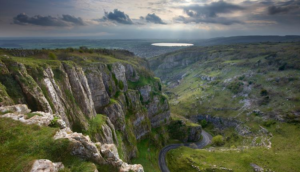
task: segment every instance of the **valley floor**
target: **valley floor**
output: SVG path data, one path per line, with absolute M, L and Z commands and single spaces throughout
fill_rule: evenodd
M 236 147 L 232 144 L 221 148 L 216 148 L 208 147 L 203 150 L 197 150 L 186 147 L 182 147 L 170 151 L 167 155 L 168 168 L 173 172 L 186 171 L 197 171 L 198 168 L 202 171 L 211 171 L 213 168 L 216 171 L 230 171 L 229 169 L 240 172 L 253 171 L 252 163 L 269 171 L 277 171 L 294 172 L 299 171 L 300 167 L 299 161 L 300 157 L 300 136 L 300 127 L 296 125 L 283 123 L 278 123 L 267 128 L 273 135 L 272 140 L 272 147 L 268 149 L 264 147 L 244 147 L 240 146 Z

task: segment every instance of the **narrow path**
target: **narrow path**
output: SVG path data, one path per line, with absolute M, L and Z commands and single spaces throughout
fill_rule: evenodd
M 187 143 L 185 144 L 172 144 L 165 147 L 160 151 L 159 156 L 159 165 L 162 172 L 170 172 L 167 166 L 166 159 L 166 155 L 169 150 L 179 148 L 177 147 L 184 146 L 188 146 L 192 143 Z M 203 130 L 202 131 L 202 140 L 199 142 L 194 143 L 197 145 L 197 149 L 201 149 L 207 145 L 211 142 L 212 136 L 208 133 Z

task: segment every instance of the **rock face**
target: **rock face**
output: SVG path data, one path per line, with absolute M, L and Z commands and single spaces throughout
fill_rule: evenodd
M 96 112 L 94 106 L 94 104 L 91 93 L 90 88 L 87 81 L 86 77 L 82 69 L 82 68 L 75 66 L 69 65 L 65 63 L 63 65 L 68 76 L 72 90 L 72 91 L 74 94 L 75 92 L 74 97 L 79 106 L 82 110 L 85 115 L 89 118 L 95 117 L 96 116 Z
M 126 71 L 126 79 L 130 81 L 134 82 L 138 81 L 140 77 L 139 76 L 137 72 L 131 65 L 127 64 L 125 65 Z
M 30 172 L 58 172 L 60 170 L 64 169 L 64 165 L 60 162 L 54 163 L 49 160 L 45 159 L 41 159 L 39 160 L 35 160 L 33 164 L 32 169 L 31 168 Z
M 125 129 L 125 115 L 123 111 L 121 106 L 116 102 L 114 102 L 104 108 L 103 113 L 108 116 L 112 123 L 113 123 L 117 130 L 122 131 L 126 130 Z
M 27 73 L 26 67 L 22 64 L 18 63 L 15 63 L 14 66 L 16 66 L 17 70 L 14 69 L 14 70 L 13 74 L 17 81 L 20 85 L 25 96 L 25 98 L 28 103 L 28 104 L 32 109 L 41 111 L 48 112 L 52 113 L 53 112 L 48 101 L 47 100 L 41 89 L 31 76 Z
M 238 126 L 239 123 L 240 122 L 234 119 L 225 119 L 220 117 L 216 117 L 209 115 L 199 115 L 192 117 L 191 121 L 192 120 L 196 122 L 199 120 L 206 120 L 206 121 L 211 123 L 216 127 L 220 129 L 222 129 L 230 127 L 234 127 Z
M 43 81 L 46 87 L 50 97 L 53 101 L 53 105 L 55 110 L 62 118 L 66 123 L 68 127 L 69 125 L 70 127 L 70 123 L 68 118 L 66 109 L 63 105 L 66 103 L 64 99 L 63 98 L 63 94 L 60 88 L 56 83 L 53 72 L 51 69 L 52 68 L 46 68 L 46 69 L 43 74 L 44 74 L 45 79 L 44 77 Z
M 123 91 L 127 91 L 128 87 L 126 75 L 126 70 L 125 66 L 120 63 L 115 63 L 114 65 L 113 63 L 112 71 L 115 75 L 115 76 L 119 83 L 119 87 L 122 87 L 119 89 L 125 90 Z
M 96 68 L 92 68 L 90 67 L 85 69 L 88 82 L 92 95 L 92 97 L 96 111 L 97 113 L 101 112 L 102 108 L 107 105 L 109 104 L 110 97 L 106 91 L 105 85 L 104 85 L 102 77 L 102 73 Z
M 206 121 L 211 123 L 217 128 L 221 130 L 226 129 L 224 128 L 234 127 L 238 134 L 243 136 L 251 134 L 250 128 L 249 127 L 245 125 L 241 122 L 235 119 L 226 118 L 210 116 L 211 115 L 196 115 L 198 116 L 194 116 L 190 119 L 196 122 L 199 120 L 206 120 Z
M 165 123 L 169 121 L 170 116 L 169 105 L 167 99 L 161 99 L 160 97 L 156 96 L 154 96 L 153 101 L 152 101 L 148 104 L 146 106 L 148 110 L 148 116 L 151 122 L 151 126 L 153 127 L 157 127 L 158 126 L 162 123 Z

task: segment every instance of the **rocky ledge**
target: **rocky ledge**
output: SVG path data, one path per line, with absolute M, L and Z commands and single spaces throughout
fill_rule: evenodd
M 27 105 L 21 104 L 19 105 L 0 107 L 0 111 L 2 115 L 0 117 L 5 118 L 9 118 L 25 123 L 29 125 L 34 124 L 41 126 L 46 126 L 53 125 L 53 123 L 59 124 L 60 130 L 55 134 L 54 138 L 55 140 L 62 139 L 68 139 L 72 144 L 71 150 L 71 154 L 87 160 L 99 165 L 111 165 L 119 171 L 122 172 L 144 172 L 142 165 L 139 164 L 135 165 L 131 165 L 124 162 L 119 158 L 118 152 L 116 146 L 113 144 L 103 144 L 99 142 L 96 143 L 92 142 L 89 136 L 86 136 L 80 133 L 73 132 L 70 128 L 66 127 L 66 123 L 58 117 L 50 113 L 40 112 L 32 112 L 28 109 Z M 36 160 L 32 167 L 31 172 L 45 171 L 54 172 L 58 171 L 64 167 L 62 163 L 53 163 L 49 160 Z

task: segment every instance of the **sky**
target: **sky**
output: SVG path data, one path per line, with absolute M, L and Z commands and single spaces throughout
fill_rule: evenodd
M 204 39 L 208 38 L 247 35 L 300 35 L 300 0 L 0 0 L 0 37 L 59 37 L 113 39 Z

